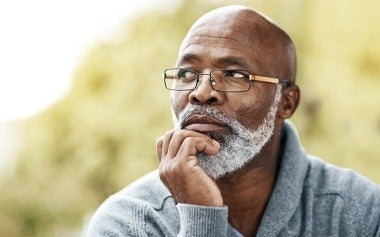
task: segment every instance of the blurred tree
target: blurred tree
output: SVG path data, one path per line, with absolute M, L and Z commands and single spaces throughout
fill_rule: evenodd
M 78 236 L 85 220 L 106 197 L 157 166 L 155 151 L 155 139 L 172 126 L 168 97 L 161 78 L 162 69 L 173 65 L 176 59 L 177 50 L 184 35 L 195 19 L 207 10 L 230 2 L 222 1 L 215 3 L 197 0 L 183 2 L 179 8 L 166 13 L 155 12 L 140 17 L 125 25 L 121 33 L 111 41 L 101 42 L 90 51 L 74 75 L 72 87 L 68 95 L 49 109 L 23 123 L 23 146 L 18 155 L 15 173 L 1 180 L 0 186 L 3 191 L 0 197 L 0 236 L 42 237 L 47 236 Z M 367 5 L 345 1 L 295 1 L 291 3 L 277 0 L 261 1 L 238 1 L 233 3 L 251 6 L 268 14 L 283 26 L 295 40 L 299 56 L 299 67 L 298 82 L 303 90 L 301 107 L 293 119 L 299 128 L 302 140 L 308 150 L 335 163 L 356 169 L 379 182 L 380 152 L 378 148 L 380 131 L 380 96 L 374 88 L 378 88 L 380 72 L 379 41 L 380 35 L 376 10 L 380 4 L 374 1 Z

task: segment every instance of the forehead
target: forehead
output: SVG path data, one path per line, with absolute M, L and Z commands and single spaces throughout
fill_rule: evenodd
M 218 37 L 207 35 L 198 35 L 188 38 L 187 42 L 184 42 L 183 46 L 179 52 L 178 63 L 191 63 L 200 62 L 214 64 L 241 64 L 241 66 L 247 66 L 250 64 L 246 50 L 251 47 L 247 44 L 244 44 L 233 39 L 227 38 Z
M 200 62 L 206 67 L 224 67 L 232 64 L 243 67 L 243 69 L 255 71 L 263 65 L 266 65 L 262 62 L 262 55 L 265 55 L 265 49 L 268 47 L 261 45 L 266 42 L 262 40 L 269 37 L 263 33 L 266 33 L 266 23 L 259 17 L 253 17 L 252 13 L 244 10 L 221 12 L 217 12 L 203 17 L 195 23 L 186 36 L 180 47 L 178 58 L 177 65 Z

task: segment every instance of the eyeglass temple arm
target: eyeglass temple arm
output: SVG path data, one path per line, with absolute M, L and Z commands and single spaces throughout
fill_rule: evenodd
M 163 73 L 163 78 L 170 79 L 176 79 L 176 76 L 165 74 L 167 73 Z
M 280 83 L 285 83 L 290 84 L 290 81 L 285 79 L 281 79 L 268 77 L 252 75 L 249 75 L 249 80 L 252 81 L 259 81 L 271 83 L 275 83 L 276 84 L 282 82 Z

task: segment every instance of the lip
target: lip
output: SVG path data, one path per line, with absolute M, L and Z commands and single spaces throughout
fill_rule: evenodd
M 227 126 L 225 124 L 211 117 L 203 115 L 195 115 L 187 119 L 183 125 L 183 128 L 186 129 L 204 133 L 206 132 L 210 132 L 223 129 Z

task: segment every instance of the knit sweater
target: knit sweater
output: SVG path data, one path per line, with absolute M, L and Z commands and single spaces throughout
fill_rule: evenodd
M 307 154 L 300 145 L 296 131 L 290 123 L 286 122 L 283 130 L 284 148 L 275 185 L 269 201 L 264 213 L 256 236 L 264 237 L 279 236 L 362 236 L 375 236 L 380 237 L 380 186 L 361 176 L 351 170 L 339 168 L 313 156 Z M 234 236 L 243 236 L 228 223 L 228 206 L 220 207 L 211 207 L 177 203 L 165 186 L 161 182 L 157 171 L 153 171 L 110 197 L 98 208 L 91 221 L 87 233 L 87 237 L 158 236 L 205 236 L 209 237 Z

